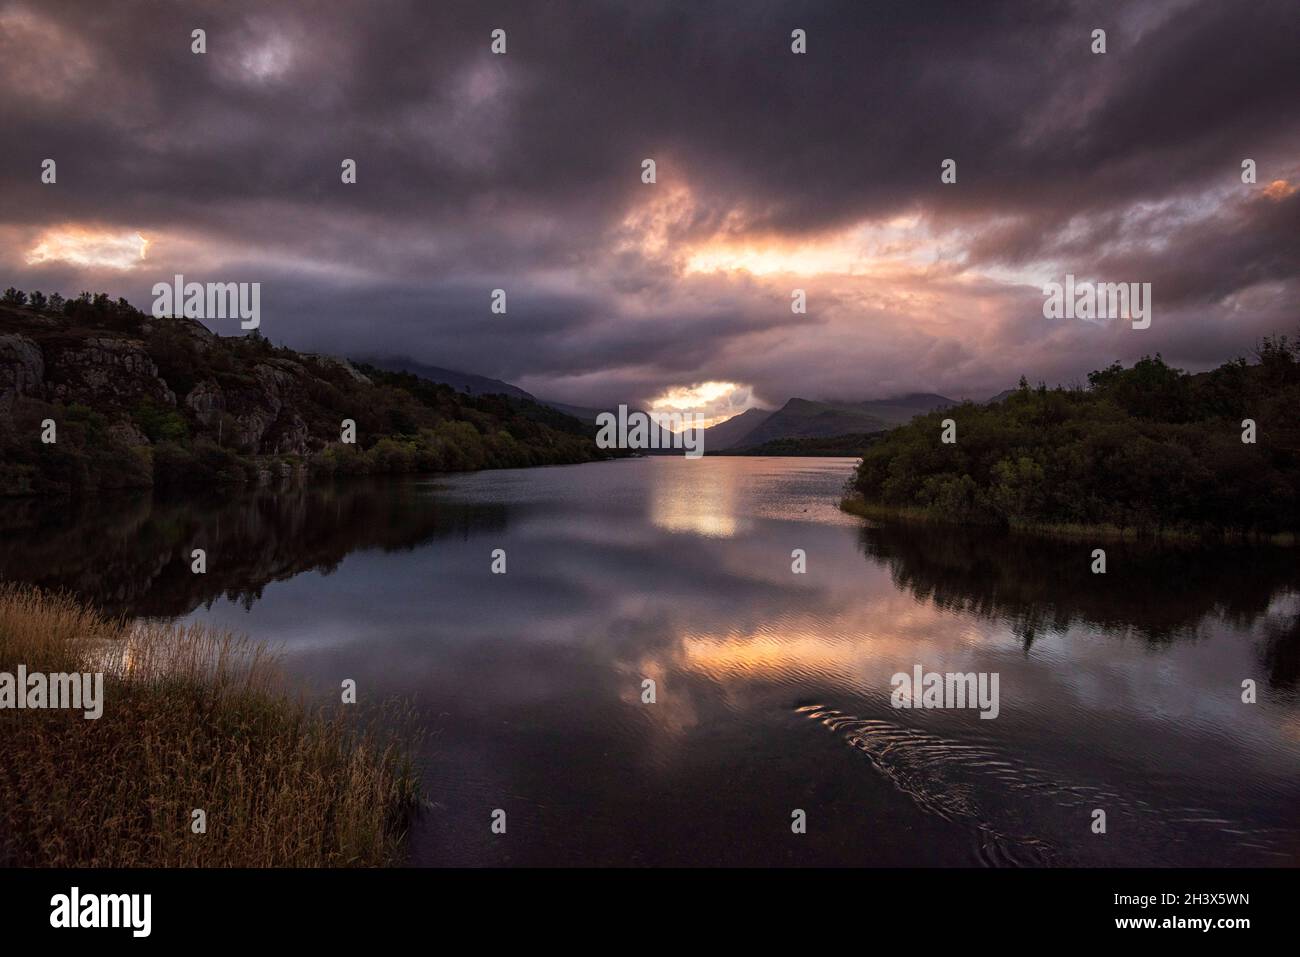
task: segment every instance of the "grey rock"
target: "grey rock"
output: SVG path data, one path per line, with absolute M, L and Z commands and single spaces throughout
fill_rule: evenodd
M 19 397 L 42 397 L 45 372 L 45 362 L 40 348 L 31 340 L 19 334 L 0 334 L 0 414 L 9 413 Z

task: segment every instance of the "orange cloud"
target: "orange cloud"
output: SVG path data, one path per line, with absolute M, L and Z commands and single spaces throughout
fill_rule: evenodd
M 146 258 L 149 240 L 138 232 L 103 230 L 74 226 L 68 226 L 47 230 L 26 253 L 26 261 L 30 266 L 53 262 L 63 262 L 78 266 L 107 268 L 123 270 L 132 268 Z
M 1280 201 L 1296 193 L 1300 186 L 1290 184 L 1286 180 L 1278 179 L 1271 182 L 1263 191 L 1263 195 L 1269 199 L 1275 201 Z

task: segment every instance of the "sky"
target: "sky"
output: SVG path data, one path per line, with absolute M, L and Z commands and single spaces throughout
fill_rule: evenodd
M 555 402 L 700 410 L 712 419 L 792 398 L 860 400 L 920 391 L 983 400 L 1019 380 L 1081 383 L 1089 370 L 1155 353 L 1191 371 L 1250 353 L 1260 335 L 1300 332 L 1300 18 L 1294 0 L 1130 2 L 903 2 L 899 0 L 548 2 L 91 2 L 0 0 L 0 286 L 124 296 L 148 312 L 157 281 L 261 282 L 261 332 L 277 344 L 356 357 L 394 357 L 501 378 Z M 1044 318 L 1045 283 L 1077 281 L 1151 283 L 1152 322 Z M 493 289 L 506 291 L 506 313 L 491 311 Z M 41 182 L 44 159 L 56 160 L 56 182 Z M 218 333 L 240 334 L 237 321 L 210 321 Z M 205 30 L 206 53 L 193 53 L 192 30 Z M 356 161 L 356 183 L 342 182 L 343 160 Z M 505 30 L 505 54 L 493 53 L 493 30 Z M 1256 183 L 1243 183 L 1243 160 L 1255 161 Z M 792 51 L 793 30 L 804 30 L 806 53 Z M 793 290 L 805 291 L 806 313 L 792 310 Z M 643 182 L 643 160 L 655 160 L 655 182 Z M 940 177 L 946 159 L 955 160 L 955 183 Z

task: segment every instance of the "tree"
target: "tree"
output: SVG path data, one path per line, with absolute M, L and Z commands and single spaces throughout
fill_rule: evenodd
M 3 300 L 5 304 L 10 305 L 23 306 L 27 301 L 27 297 L 25 293 L 11 286 L 4 291 Z
M 1266 379 L 1271 386 L 1283 385 L 1295 380 L 1300 367 L 1300 342 L 1292 343 L 1286 335 L 1266 336 L 1256 347 L 1255 354 L 1264 370 Z
M 964 405 L 922 417 L 889 431 L 864 451 L 854 481 L 855 490 L 868 504 L 926 513 L 955 523 L 974 524 L 992 521 L 1004 525 L 1110 525 L 1143 533 L 1268 533 L 1300 530 L 1300 426 L 1293 410 L 1300 406 L 1300 357 L 1294 343 L 1280 336 L 1265 339 L 1257 349 L 1258 365 L 1236 359 L 1211 372 L 1191 376 L 1167 365 L 1159 355 L 1143 358 L 1127 369 L 1118 363 L 1090 374 L 1087 391 L 1022 387 L 1004 402 L 990 406 Z M 959 443 L 943 447 L 938 441 L 940 416 L 957 419 Z M 1244 418 L 1268 425 L 1256 445 L 1241 441 Z
M 39 312 L 45 310 L 48 301 L 45 296 L 40 290 L 31 292 L 29 299 L 29 304 L 32 309 Z

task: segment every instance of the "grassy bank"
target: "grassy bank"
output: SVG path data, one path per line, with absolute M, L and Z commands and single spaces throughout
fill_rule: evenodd
M 0 710 L 0 864 L 11 866 L 371 866 L 397 863 L 406 823 L 419 798 L 407 751 L 387 736 L 361 728 L 351 716 L 314 710 L 289 695 L 265 646 L 196 626 L 130 625 L 110 621 L 71 599 L 23 588 L 0 587 L 0 672 L 104 672 L 103 715 L 88 721 L 80 710 Z M 206 811 L 207 833 L 192 833 L 192 811 Z
M 1069 540 L 1085 540 L 1091 542 L 1131 541 L 1197 544 L 1210 540 L 1235 544 L 1269 544 L 1291 547 L 1297 546 L 1297 538 L 1293 533 L 1249 534 L 1232 531 L 1220 532 L 1212 536 L 1188 529 L 1139 530 L 1133 527 L 1124 528 L 1106 524 L 1039 523 L 1013 521 L 1004 527 L 1015 533 Z M 849 495 L 841 499 L 840 508 L 847 513 L 875 522 L 960 526 L 970 527 L 970 523 L 958 521 L 933 508 L 893 506 L 869 502 L 859 496 Z M 1003 527 L 995 524 L 986 527 Z

